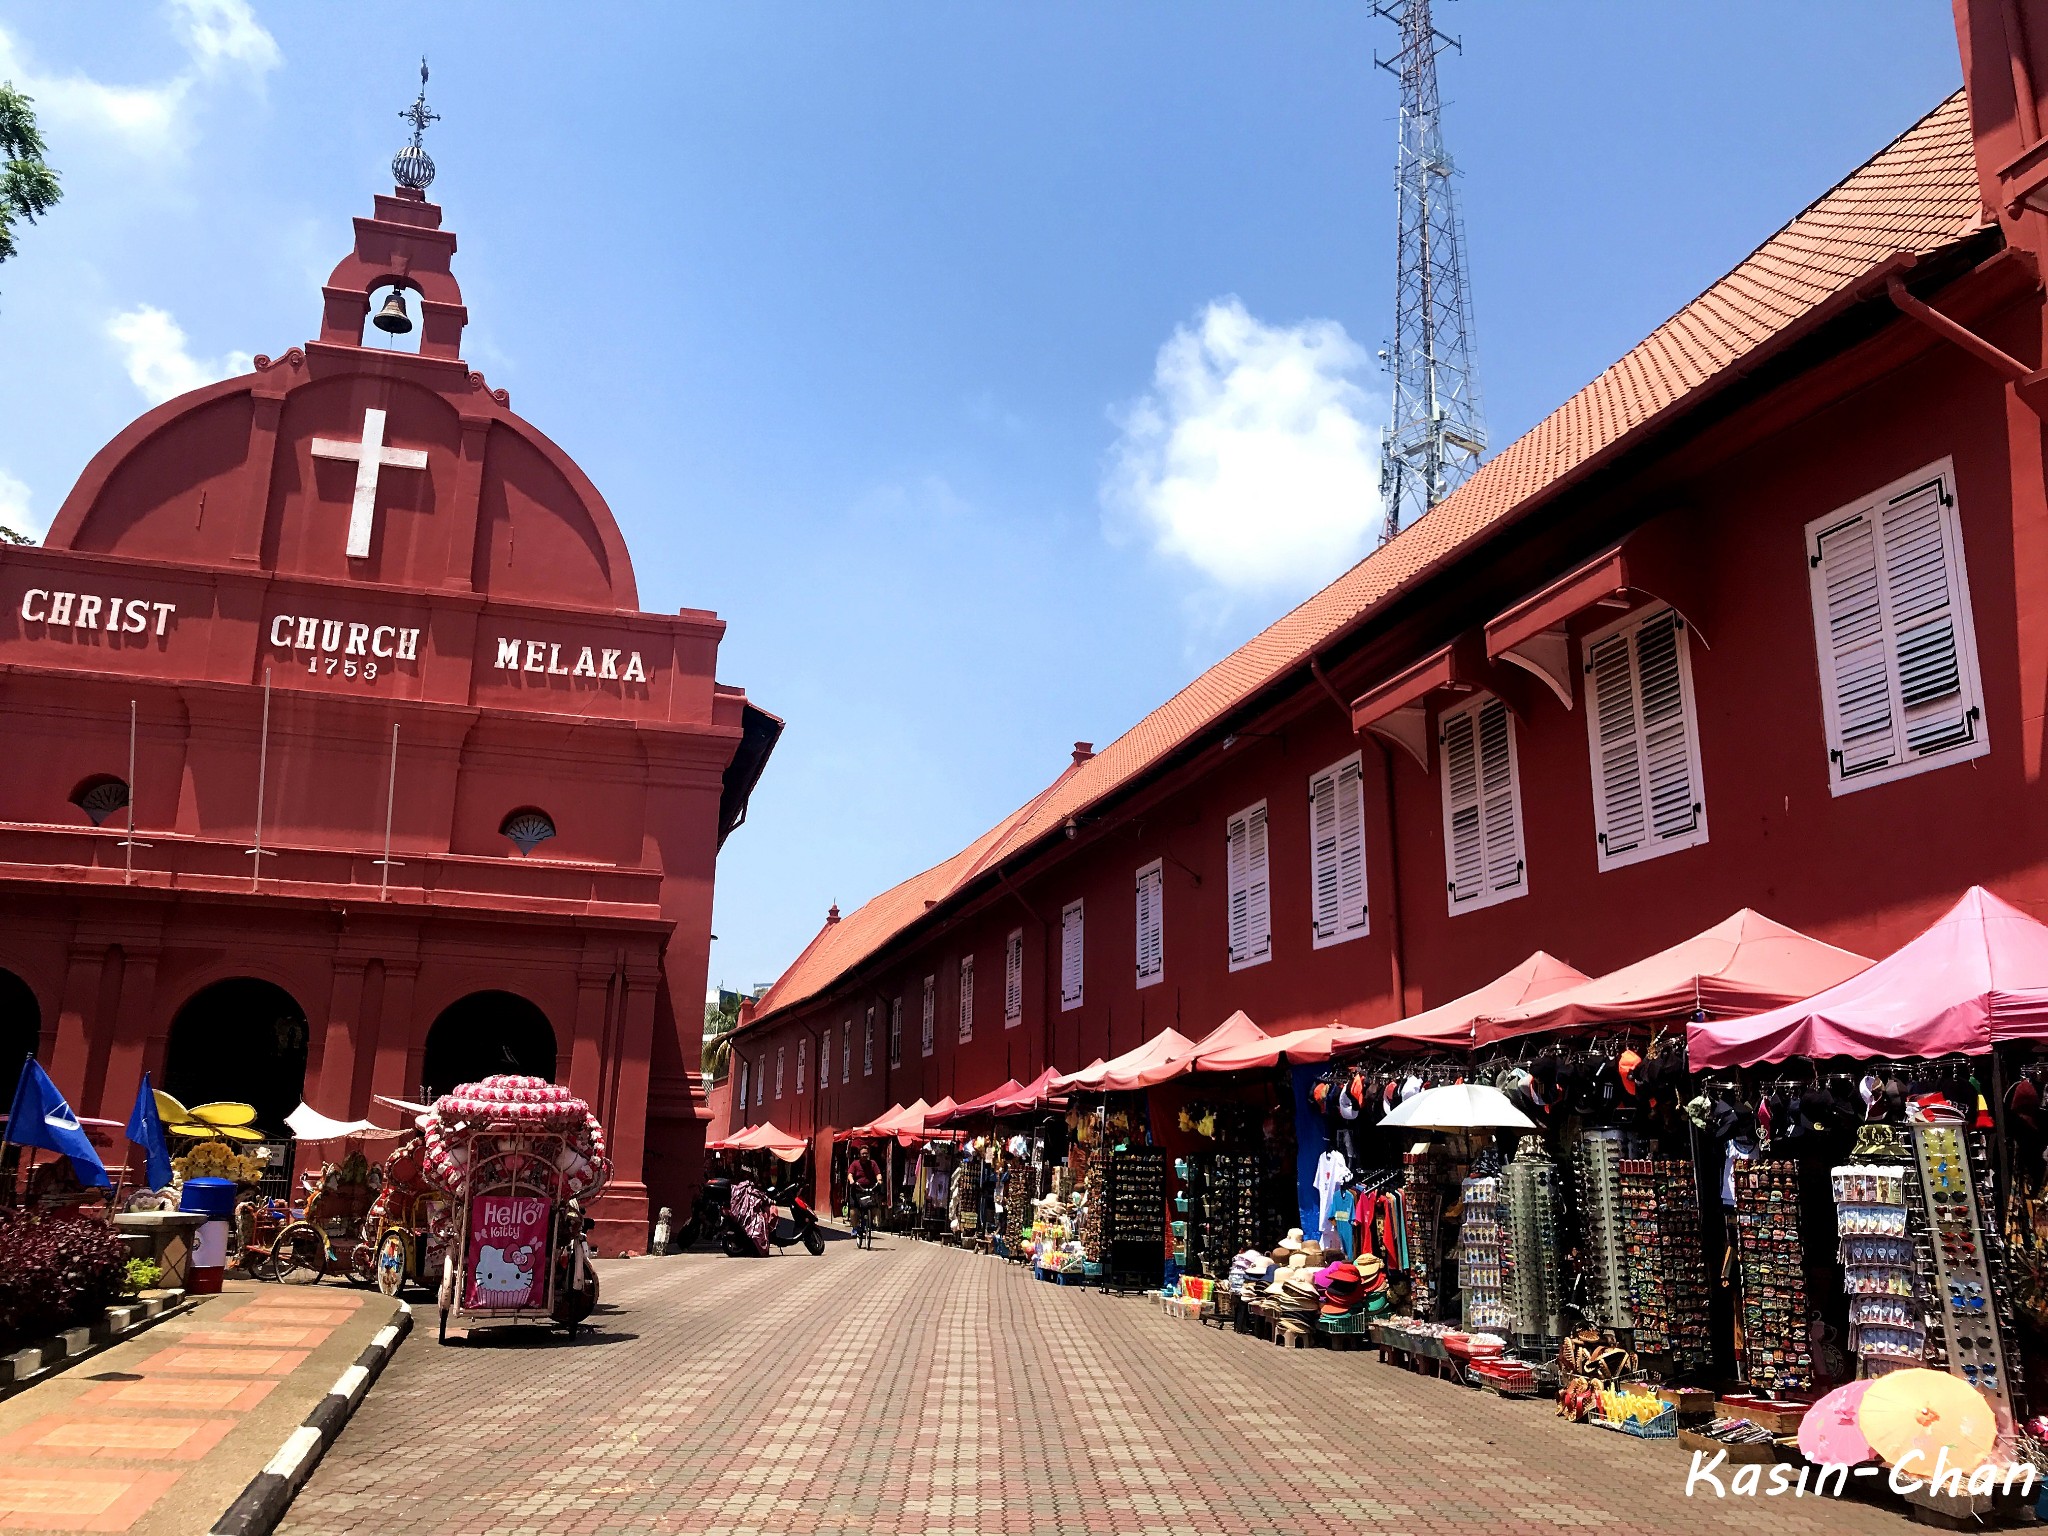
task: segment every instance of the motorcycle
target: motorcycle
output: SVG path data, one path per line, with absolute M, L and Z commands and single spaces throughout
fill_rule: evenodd
M 789 1205 L 796 1237 L 811 1255 L 822 1256 L 825 1244 L 815 1211 L 800 1192 L 800 1186 L 793 1183 L 773 1191 L 770 1196 L 771 1206 L 777 1203 Z
M 683 1251 L 725 1232 L 733 1181 L 723 1177 L 713 1177 L 706 1180 L 691 1208 L 690 1215 L 675 1234 L 670 1251 Z

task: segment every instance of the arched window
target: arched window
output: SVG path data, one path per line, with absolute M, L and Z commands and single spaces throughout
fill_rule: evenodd
M 515 845 L 523 856 L 529 855 L 535 846 L 557 835 L 555 824 L 548 814 L 536 808 L 526 807 L 510 812 L 501 825 L 499 832 Z
M 306 1014 L 289 993 L 264 979 L 241 977 L 216 982 L 190 997 L 173 1018 L 167 1043 L 163 1087 L 189 1107 L 215 1101 L 246 1102 L 257 1109 L 256 1129 L 272 1135 L 283 1133 L 285 1119 L 301 1102 L 304 1092 L 310 1031 Z
M 129 803 L 129 785 L 119 777 L 107 774 L 95 774 L 81 781 L 70 797 L 70 802 L 82 810 L 95 826 L 102 825 L 110 818 L 125 810 Z

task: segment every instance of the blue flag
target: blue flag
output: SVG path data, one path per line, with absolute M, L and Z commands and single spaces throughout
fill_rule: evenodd
M 25 1062 L 4 1133 L 4 1140 L 20 1146 L 38 1148 L 67 1155 L 81 1185 L 111 1187 L 111 1179 L 73 1111 L 38 1062 L 32 1058 Z
M 162 1189 L 172 1183 L 173 1173 L 167 1138 L 156 1107 L 150 1076 L 145 1073 L 140 1086 L 136 1102 L 126 1127 L 126 1135 L 130 1143 L 142 1147 L 146 1155 L 146 1185 L 153 1190 Z

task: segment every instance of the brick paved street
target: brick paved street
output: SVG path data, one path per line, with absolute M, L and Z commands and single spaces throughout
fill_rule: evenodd
M 1365 1529 L 1381 1536 L 1484 1530 L 1503 1536 L 1589 1530 L 1906 1532 L 1902 1516 L 1837 1501 L 1684 1499 L 1685 1452 L 1559 1421 L 1545 1403 L 1509 1402 L 1382 1366 L 1369 1352 L 1291 1351 L 1163 1315 L 1156 1303 L 1043 1284 L 1005 1263 L 896 1239 L 870 1255 L 835 1241 L 826 1254 L 741 1262 L 707 1254 L 606 1263 L 601 1331 L 572 1344 L 549 1338 L 438 1348 L 430 1311 L 301 1495 L 283 1529 L 301 1536 L 407 1532 L 524 1536 L 528 1533 L 751 1532 L 1251 1533 Z

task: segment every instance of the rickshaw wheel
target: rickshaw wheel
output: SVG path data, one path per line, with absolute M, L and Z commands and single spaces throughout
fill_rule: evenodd
M 393 1230 L 385 1235 L 378 1249 L 375 1263 L 377 1288 L 388 1297 L 398 1297 L 404 1288 L 408 1263 L 408 1245 L 403 1235 Z
M 325 1275 L 328 1253 L 325 1234 L 310 1222 L 300 1221 L 291 1224 L 280 1232 L 271 1250 L 270 1272 L 281 1282 L 293 1284 L 315 1284 Z
M 351 1285 L 361 1288 L 368 1288 L 376 1283 L 378 1276 L 376 1251 L 369 1242 L 359 1240 L 352 1244 L 348 1253 L 346 1278 Z
M 455 1281 L 451 1255 L 445 1255 L 441 1285 L 438 1295 L 439 1311 L 439 1342 L 444 1346 L 447 1342 L 448 1322 L 454 1296 Z

